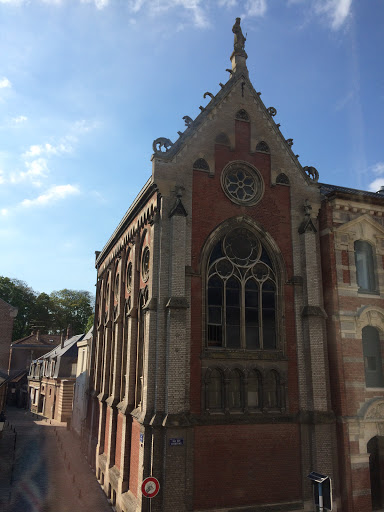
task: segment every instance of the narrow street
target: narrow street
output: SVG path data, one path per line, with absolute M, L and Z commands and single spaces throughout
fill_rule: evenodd
M 66 428 L 65 424 L 35 416 L 23 409 L 8 407 L 6 412 L 8 424 L 0 440 L 0 511 L 5 512 L 74 512 L 78 511 L 107 512 L 113 510 L 80 450 L 79 442 Z

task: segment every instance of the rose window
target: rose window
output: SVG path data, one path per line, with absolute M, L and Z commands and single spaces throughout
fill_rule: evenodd
M 239 204 L 251 206 L 256 204 L 262 197 L 264 190 L 263 181 L 259 173 L 256 169 L 245 163 L 241 162 L 234 162 L 224 169 L 221 180 L 223 189 L 226 195 L 234 202 Z

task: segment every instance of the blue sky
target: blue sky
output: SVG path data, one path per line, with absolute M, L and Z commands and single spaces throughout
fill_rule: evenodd
M 251 79 L 267 107 L 274 106 L 284 137 L 294 139 L 294 150 L 302 164 L 315 166 L 320 174 L 320 181 L 375 191 L 384 183 L 384 35 L 384 0 L 143 0 L 0 0 L 0 275 L 21 279 L 40 292 L 69 288 L 95 291 L 94 251 L 102 248 L 151 172 L 152 141 L 161 136 L 176 140 L 178 130 L 184 131 L 183 115 L 196 117 L 209 99 L 203 100 L 204 91 L 219 92 L 219 82 L 227 82 L 233 41 L 232 26 L 236 17 L 241 15 L 243 32 L 247 34 L 248 67 Z

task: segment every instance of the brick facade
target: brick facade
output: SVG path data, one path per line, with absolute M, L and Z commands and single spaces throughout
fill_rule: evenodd
M 149 501 L 142 495 L 141 484 L 148 475 L 160 480 L 160 492 L 151 502 L 151 512 L 206 510 L 312 510 L 312 488 L 307 476 L 313 470 L 329 475 L 333 483 L 334 511 L 371 511 L 371 482 L 367 442 L 379 436 L 370 447 L 375 466 L 382 467 L 381 426 L 374 426 L 383 414 L 380 398 L 384 390 L 365 388 L 361 333 L 364 326 L 375 326 L 382 333 L 381 294 L 358 294 L 353 239 L 374 241 L 378 290 L 384 290 L 382 223 L 372 220 L 371 208 L 361 216 L 354 209 L 345 217 L 346 205 L 332 199 L 330 189 L 319 185 L 315 168 L 303 168 L 273 118 L 273 109 L 267 109 L 249 81 L 244 51 L 236 48 L 231 58 L 233 74 L 223 87 L 174 144 L 162 138 L 154 142 L 152 175 L 96 260 L 97 286 L 93 364 L 92 421 L 98 425 L 96 468 L 100 484 L 120 512 L 149 509 Z

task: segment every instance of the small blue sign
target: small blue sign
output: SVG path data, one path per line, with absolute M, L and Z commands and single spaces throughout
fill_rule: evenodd
M 142 433 L 140 433 L 140 443 L 143 444 L 144 440 L 144 434 Z
M 182 438 L 170 438 L 169 441 L 169 445 L 172 446 L 183 446 L 184 444 L 184 439 Z

